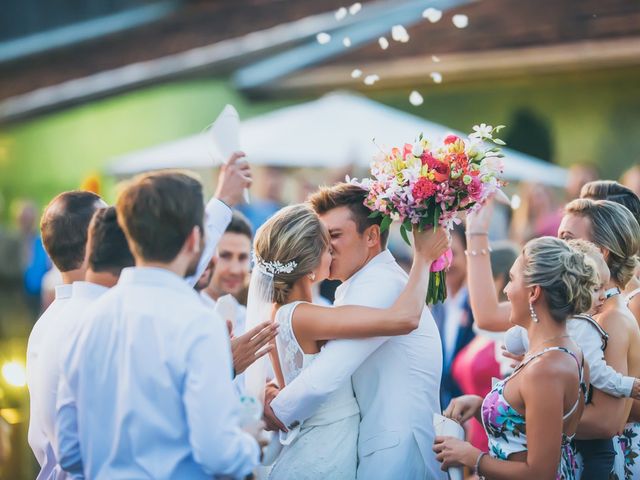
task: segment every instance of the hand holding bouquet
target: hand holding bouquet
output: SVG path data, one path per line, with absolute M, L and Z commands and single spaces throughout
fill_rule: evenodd
M 379 155 L 371 164 L 371 178 L 353 182 L 370 191 L 364 204 L 372 210 L 372 217 L 382 216 L 381 230 L 386 231 L 394 220 L 401 223 L 400 232 L 406 243 L 410 244 L 408 233 L 414 229 L 422 230 L 440 225 L 451 230 L 455 222 L 459 224 L 458 212 L 466 210 L 476 211 L 490 196 L 498 191 L 503 184 L 499 177 L 503 169 L 499 145 L 506 144 L 495 136 L 504 126 L 493 127 L 485 124 L 473 127 L 474 132 L 466 140 L 454 135 L 448 135 L 441 144 L 434 143 L 421 134 L 414 144 L 406 144 L 401 148 L 392 148 L 390 153 Z M 430 281 L 426 301 L 431 304 L 443 301 L 446 297 L 445 270 L 451 263 L 452 254 L 449 250 L 432 264 Z M 495 146 L 487 147 L 485 142 L 493 142 Z

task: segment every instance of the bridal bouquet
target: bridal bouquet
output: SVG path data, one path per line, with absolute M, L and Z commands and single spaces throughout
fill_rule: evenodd
M 454 135 L 448 135 L 441 144 L 436 144 L 421 134 L 414 144 L 406 144 L 400 148 L 392 148 L 390 152 L 378 155 L 371 164 L 371 178 L 351 181 L 370 191 L 364 204 L 373 211 L 371 217 L 382 217 L 381 231 L 386 231 L 394 220 L 401 223 L 400 232 L 404 240 L 409 244 L 408 232 L 417 227 L 419 231 L 438 224 L 450 229 L 461 220 L 456 215 L 461 211 L 478 209 L 486 199 L 504 184 L 499 177 L 503 170 L 500 147 L 506 143 L 494 136 L 505 126 L 494 127 L 484 124 L 474 127 L 467 140 Z M 443 301 L 446 297 L 445 270 L 450 264 L 453 255 L 450 249 L 432 265 L 426 303 L 431 304 Z M 496 145 L 486 147 L 487 141 Z

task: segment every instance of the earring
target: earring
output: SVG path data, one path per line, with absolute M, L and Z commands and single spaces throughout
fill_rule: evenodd
M 529 304 L 530 315 L 533 322 L 538 323 L 539 321 L 538 317 L 531 302 Z
M 308 278 L 312 281 L 314 281 L 316 277 L 315 273 L 311 272 L 313 273 L 308 274 Z

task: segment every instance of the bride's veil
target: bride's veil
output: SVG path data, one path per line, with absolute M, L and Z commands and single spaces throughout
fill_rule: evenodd
M 274 275 L 266 271 L 260 264 L 254 255 L 254 267 L 251 274 L 248 294 L 246 318 L 246 330 L 248 331 L 265 321 L 270 320 L 273 305 L 274 279 Z M 246 394 L 255 397 L 262 406 L 264 399 L 264 393 L 267 377 L 267 357 L 263 356 L 257 360 L 245 370 L 245 388 Z

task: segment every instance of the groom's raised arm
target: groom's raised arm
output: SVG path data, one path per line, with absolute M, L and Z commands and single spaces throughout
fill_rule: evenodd
M 295 422 L 302 422 L 311 416 L 330 394 L 343 385 L 366 359 L 390 337 L 376 337 L 367 339 L 333 340 L 328 343 L 310 365 L 302 371 L 294 381 L 285 387 L 271 403 L 272 410 L 282 423 L 289 426 Z M 388 278 L 381 278 L 374 275 L 350 285 L 343 304 L 365 306 L 379 308 L 388 308 L 393 304 L 404 286 Z

